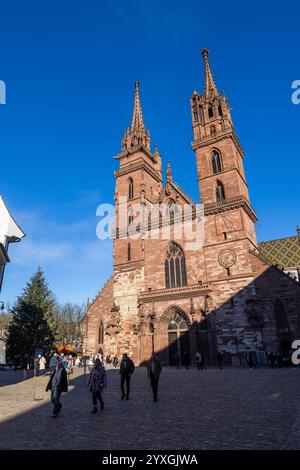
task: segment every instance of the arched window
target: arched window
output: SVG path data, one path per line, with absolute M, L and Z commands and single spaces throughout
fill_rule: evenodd
M 223 183 L 221 181 L 217 181 L 216 192 L 216 198 L 217 202 L 225 200 L 225 192 Z
M 170 218 L 174 218 L 176 215 L 178 211 L 178 208 L 176 203 L 173 199 L 169 199 L 168 205 L 168 209 Z
M 220 116 L 224 116 L 223 115 L 221 104 L 219 104 L 218 108 L 218 112 Z
M 215 174 L 221 172 L 222 169 L 221 164 L 221 160 L 219 152 L 218 153 L 215 149 L 212 153 L 212 165 L 213 173 Z
M 133 212 L 131 207 L 129 207 L 128 210 L 128 223 L 129 227 L 130 225 L 133 221 Z
M 288 319 L 284 306 L 280 299 L 276 299 L 275 304 L 275 318 L 276 322 L 277 332 L 279 336 L 285 335 L 289 335 L 290 331 Z
M 129 200 L 133 199 L 134 195 L 134 189 L 133 180 L 134 179 L 130 178 L 128 180 L 128 198 Z
M 214 116 L 214 113 L 212 105 L 209 105 L 208 110 L 208 117 L 210 118 Z
M 211 126 L 210 129 L 210 133 L 213 138 L 216 134 L 216 130 L 215 126 Z
M 169 323 L 168 328 L 168 330 L 178 330 L 176 329 L 183 330 L 188 330 L 188 324 L 186 320 L 182 314 L 180 312 L 176 312 L 173 317 Z
M 186 272 L 185 257 L 183 252 L 181 248 L 176 243 L 172 242 L 169 246 L 166 257 L 165 262 L 165 276 L 166 288 L 171 288 L 183 286 L 187 284 Z
M 103 344 L 104 340 L 104 328 L 103 323 L 104 322 L 100 321 L 98 333 L 98 344 Z
M 132 244 L 128 243 L 127 248 L 127 258 L 129 262 L 131 259 L 131 245 Z

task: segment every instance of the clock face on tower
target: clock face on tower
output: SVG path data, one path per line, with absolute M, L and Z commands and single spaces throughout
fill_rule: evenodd
M 235 264 L 236 260 L 236 254 L 233 250 L 225 249 L 227 250 L 223 250 L 219 253 L 218 260 L 220 265 L 226 268 L 228 268 Z

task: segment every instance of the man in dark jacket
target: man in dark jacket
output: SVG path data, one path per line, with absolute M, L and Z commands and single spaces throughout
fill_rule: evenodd
M 160 361 L 157 354 L 153 352 L 150 359 L 147 363 L 147 372 L 151 382 L 151 386 L 153 393 L 153 401 L 157 403 L 158 383 L 159 379 L 162 368 Z
M 46 391 L 51 390 L 51 400 L 54 406 L 53 413 L 53 417 L 56 418 L 61 410 L 62 406 L 60 399 L 62 392 L 68 392 L 68 387 L 67 374 L 62 362 L 60 359 L 57 363 L 56 369 L 52 372 L 51 376 L 46 388 Z
M 125 394 L 124 385 L 126 381 L 126 400 L 129 400 L 130 388 L 130 383 L 131 377 L 135 369 L 134 363 L 133 362 L 128 356 L 126 353 L 124 353 L 122 359 L 119 372 L 121 376 L 121 390 L 122 394 L 121 398 L 122 400 L 125 398 Z

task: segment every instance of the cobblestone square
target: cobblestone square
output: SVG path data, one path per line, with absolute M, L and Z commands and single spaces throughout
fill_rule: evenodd
M 137 368 L 132 379 L 132 393 L 129 401 L 120 401 L 119 379 L 118 370 L 108 371 L 108 386 L 104 394 L 105 409 L 96 415 L 91 414 L 91 397 L 86 387 L 83 371 L 75 371 L 69 385 L 69 392 L 62 396 L 63 407 L 61 416 L 53 420 L 49 393 L 44 391 L 48 377 L 30 378 L 22 382 L 22 372 L 0 372 L 0 449 L 139 449 L 144 450 L 159 449 L 193 449 L 300 449 L 300 369 L 267 369 L 249 370 L 232 368 L 223 370 L 209 369 L 205 371 L 165 368 L 162 373 L 159 388 L 159 402 L 153 403 L 145 368 Z

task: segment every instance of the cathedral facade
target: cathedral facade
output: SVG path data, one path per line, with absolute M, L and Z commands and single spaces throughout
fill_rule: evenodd
M 173 179 L 171 167 L 168 162 L 166 179 L 163 183 L 162 162 L 158 149 L 151 150 L 150 134 L 144 124 L 140 99 L 139 83 L 136 81 L 132 121 L 122 140 L 122 149 L 115 158 L 119 161 L 119 167 L 115 172 L 116 186 L 115 195 L 116 225 L 114 235 L 114 268 L 113 275 L 88 307 L 84 345 L 84 355 L 93 355 L 100 352 L 105 356 L 128 353 L 136 364 L 143 364 L 153 350 L 158 352 L 163 363 L 173 365 L 178 357 L 190 361 L 199 350 L 209 363 L 214 363 L 219 351 L 229 363 L 236 363 L 245 352 L 251 352 L 263 363 L 268 351 L 288 353 L 293 338 L 300 337 L 300 291 L 299 282 L 274 265 L 261 253 L 256 239 L 255 226 L 257 216 L 251 204 L 243 165 L 244 153 L 235 132 L 227 99 L 217 89 L 208 59 L 208 50 L 202 50 L 205 80 L 203 94 L 194 91 L 190 101 L 193 133 L 192 147 L 195 153 L 201 204 L 202 243 L 193 247 L 188 235 L 177 229 L 182 226 L 183 213 L 187 213 L 191 231 L 195 233 L 200 220 L 197 205 Z M 153 207 L 166 207 L 169 218 L 168 225 L 159 211 L 154 223 L 150 223 L 149 214 Z M 135 237 L 131 232 L 136 216 L 135 206 L 144 208 L 144 215 L 135 226 Z M 119 222 L 121 212 L 126 214 L 126 223 Z

